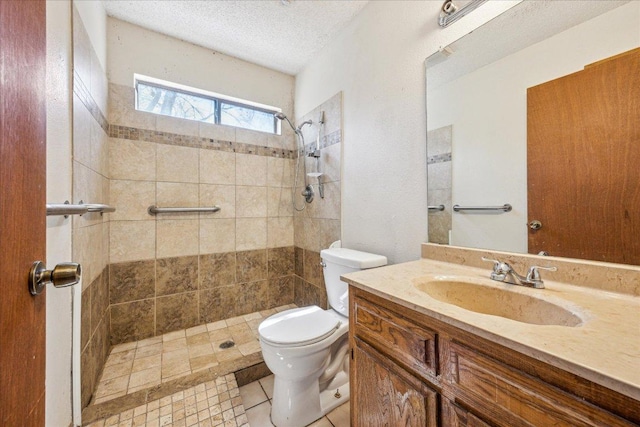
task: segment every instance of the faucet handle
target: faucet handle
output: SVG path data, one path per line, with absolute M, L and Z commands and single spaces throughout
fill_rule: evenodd
M 527 280 L 532 281 L 541 281 L 541 277 L 539 271 L 539 270 L 556 271 L 557 271 L 557 267 L 549 267 L 535 266 L 531 266 L 528 271 L 526 277 Z
M 489 259 L 482 256 L 481 260 L 488 262 L 494 262 L 493 270 L 490 276 L 491 280 L 504 281 L 507 275 L 512 273 L 512 269 L 510 265 L 505 262 L 502 262 L 498 260 Z
M 507 273 L 511 271 L 511 266 L 507 263 L 502 261 L 481 257 L 482 260 L 486 262 L 491 262 L 495 263 L 493 269 L 494 273 Z
M 503 262 L 497 261 L 499 260 L 490 259 L 485 257 L 481 257 L 481 260 L 487 262 L 493 262 L 494 264 L 494 271 L 497 271 L 502 263 Z

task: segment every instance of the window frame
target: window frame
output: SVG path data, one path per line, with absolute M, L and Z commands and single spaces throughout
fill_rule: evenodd
M 281 135 L 281 122 L 275 118 L 275 114 L 283 111 L 278 108 L 241 99 L 223 95 L 199 89 L 146 76 L 134 74 L 135 108 L 138 111 L 159 115 L 166 115 L 146 110 L 140 108 L 139 103 L 139 97 L 138 84 L 141 83 L 147 86 L 213 101 L 214 105 L 214 125 L 231 126 L 231 127 L 276 135 Z M 233 125 L 221 123 L 222 104 L 226 104 L 259 112 L 273 115 L 273 131 L 271 132 Z M 165 116 L 186 120 L 191 120 L 204 123 L 212 123 L 200 120 L 170 115 Z

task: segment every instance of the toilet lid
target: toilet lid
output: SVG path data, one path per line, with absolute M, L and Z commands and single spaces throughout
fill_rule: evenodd
M 286 345 L 306 345 L 319 341 L 332 334 L 338 328 L 340 323 L 339 319 L 317 306 L 306 307 L 287 310 L 269 317 L 260 324 L 259 329 L 259 333 L 262 339 L 275 344 Z

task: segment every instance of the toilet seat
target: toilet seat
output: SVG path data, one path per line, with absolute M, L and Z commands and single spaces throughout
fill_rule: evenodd
M 332 335 L 338 328 L 340 324 L 340 320 L 336 317 L 316 306 L 310 306 L 283 311 L 270 317 L 261 323 L 259 327 L 259 332 L 261 339 L 270 344 L 280 346 L 295 347 L 309 345 L 320 341 Z

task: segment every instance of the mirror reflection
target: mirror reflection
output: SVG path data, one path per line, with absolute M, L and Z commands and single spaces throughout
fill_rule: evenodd
M 640 1 L 527 1 L 520 4 L 427 59 L 427 93 L 429 242 L 525 253 L 545 252 L 551 255 L 633 264 L 640 264 L 640 137 Z M 472 208 L 501 208 L 506 204 L 512 205 L 512 210 L 497 209 L 453 211 L 453 205 Z

